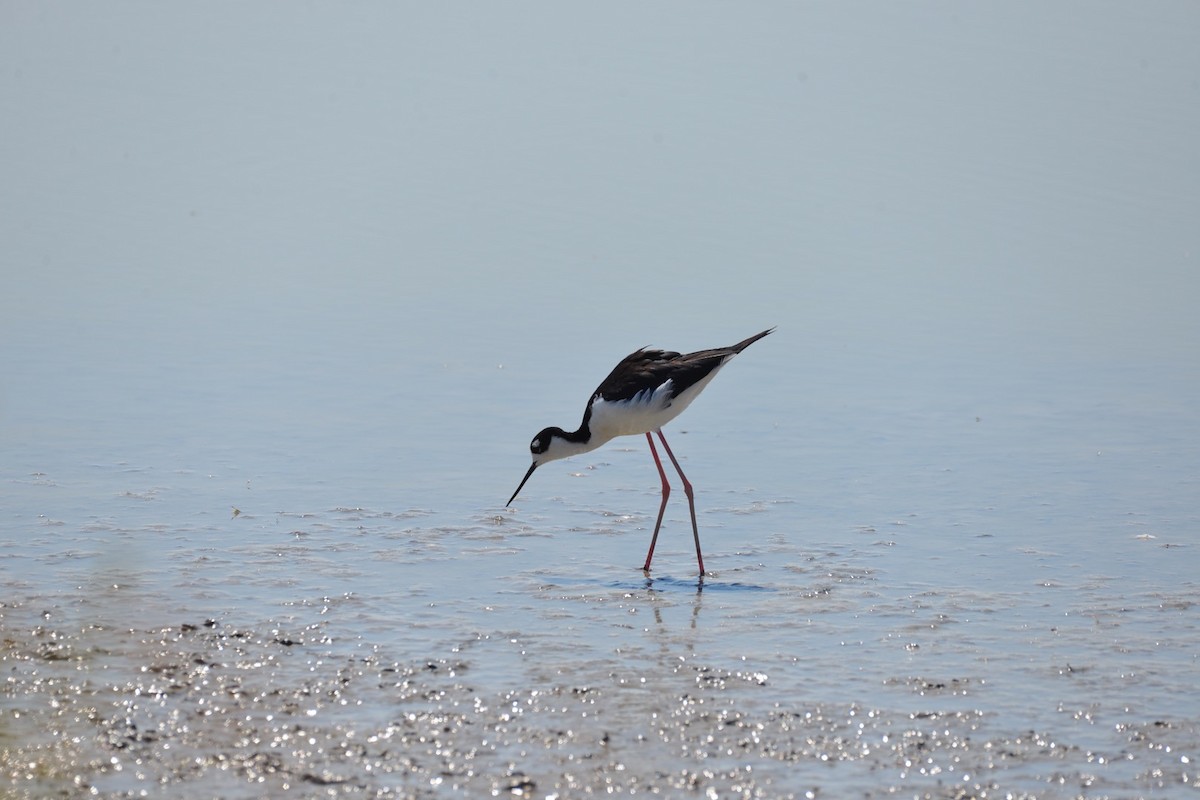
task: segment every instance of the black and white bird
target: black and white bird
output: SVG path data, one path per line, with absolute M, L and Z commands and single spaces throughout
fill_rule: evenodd
M 661 480 L 662 498 L 654 531 L 643 570 L 648 573 L 671 488 L 660 460 L 651 433 L 656 434 L 680 477 L 688 499 L 700 576 L 705 575 L 696 519 L 693 489 L 662 433 L 662 427 L 683 412 L 711 381 L 722 367 L 750 345 L 771 333 L 773 327 L 731 346 L 681 354 L 677 352 L 642 348 L 625 357 L 599 385 L 587 403 L 581 424 L 576 431 L 569 432 L 557 427 L 544 428 L 531 441 L 532 464 L 506 506 L 511 504 L 535 470 L 544 463 L 594 450 L 617 436 L 645 434 Z

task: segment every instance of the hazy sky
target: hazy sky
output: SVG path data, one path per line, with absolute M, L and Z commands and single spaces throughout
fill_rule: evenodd
M 6 2 L 0 11 L 1 219 L 7 336 L 39 326 L 99 329 L 141 318 L 159 331 L 238 317 L 242 335 L 268 335 L 305 318 L 447 320 L 478 335 L 527 337 L 540 330 L 594 331 L 616 316 L 638 321 L 640 343 L 682 326 L 739 337 L 768 324 L 789 325 L 807 335 L 885 343 L 911 335 L 928 346 L 1027 338 L 1026 344 L 1188 356 L 1200 345 L 1200 136 L 1200 8 L 1191 3 L 651 4 L 265 4 L 214 6 Z

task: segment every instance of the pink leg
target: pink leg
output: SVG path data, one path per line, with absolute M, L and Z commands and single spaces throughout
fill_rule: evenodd
M 671 489 L 649 431 L 646 435 L 654 461 L 660 475 L 662 488 L 662 499 L 656 524 L 643 570 L 649 572 L 652 558 L 667 503 Z
M 670 448 L 660 428 L 656 432 L 674 466 L 682 480 L 685 493 L 688 499 L 700 575 L 702 578 L 705 573 L 702 557 L 695 509 L 693 488 L 681 468 L 676 458 Z M 660 473 L 663 471 L 659 465 Z M 665 484 L 666 480 L 664 475 L 663 479 Z

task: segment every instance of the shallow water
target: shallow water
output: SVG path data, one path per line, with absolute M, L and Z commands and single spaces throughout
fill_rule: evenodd
M 1117 518 L 1114 525 L 1038 523 L 995 509 L 930 512 L 844 524 L 793 501 L 743 490 L 712 493 L 729 505 L 700 506 L 710 575 L 698 582 L 684 516 L 669 513 L 653 578 L 637 569 L 656 505 L 653 490 L 601 489 L 573 480 L 584 503 L 548 497 L 454 523 L 432 510 L 307 509 L 233 515 L 211 477 L 91 467 L 111 517 L 38 521 L 22 544 L 6 549 L 5 659 L 11 667 L 7 705 L 8 775 L 29 794 L 76 785 L 118 795 L 165 783 L 173 792 L 245 796 L 294 788 L 348 795 L 410 796 L 456 787 L 465 793 L 568 794 L 605 790 L 748 795 L 1117 796 L 1193 785 L 1199 711 L 1195 693 L 1198 590 L 1188 542 L 1163 521 Z M 634 474 L 646 454 L 617 448 L 603 455 Z M 46 474 L 29 485 L 52 497 L 60 487 Z M 210 513 L 175 505 L 175 496 L 198 497 Z M 605 509 L 620 504 L 643 506 L 642 515 L 619 515 Z
M 981 9 L 789 9 L 780 17 L 617 10 L 612 18 L 548 8 L 539 13 L 317 9 L 291 19 L 259 6 L 228 27 L 183 10 L 140 10 L 137 23 L 39 3 L 1 27 L 8 179 L 0 190 L 7 290 L 0 299 L 0 664 L 0 770 L 13 796 L 582 796 L 602 793 L 710 797 L 1166 797 L 1194 793 L 1200 748 L 1199 369 L 1197 57 L 1191 8 Z M 695 487 L 707 575 L 698 580 L 683 492 L 673 494 L 650 576 L 640 570 L 660 498 L 654 465 L 636 437 L 539 469 L 512 509 L 501 506 L 527 467 L 528 438 L 545 425 L 575 426 L 589 392 L 623 354 L 645 344 L 688 350 L 728 344 L 772 324 L 779 330 L 741 354 L 666 433 Z

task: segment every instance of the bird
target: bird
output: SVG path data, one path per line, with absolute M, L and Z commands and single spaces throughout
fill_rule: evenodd
M 695 510 L 693 487 L 681 468 L 662 431 L 662 427 L 682 413 L 730 360 L 751 345 L 774 331 L 774 326 L 730 346 L 683 354 L 644 347 L 626 356 L 598 386 L 588 401 L 579 428 L 571 433 L 558 427 L 547 427 L 535 435 L 530 444 L 532 464 L 505 506 L 510 507 L 536 469 L 543 464 L 594 450 L 618 436 L 644 434 L 661 480 L 662 499 L 643 570 L 648 575 L 671 488 L 657 451 L 652 433 L 657 436 L 681 480 L 688 501 L 700 578 L 705 575 Z

